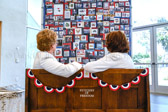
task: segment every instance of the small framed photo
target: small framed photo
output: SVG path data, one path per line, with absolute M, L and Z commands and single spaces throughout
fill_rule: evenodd
M 96 14 L 95 9 L 88 9 L 88 15 L 95 15 Z
M 125 30 L 124 32 L 127 38 L 128 36 L 129 38 L 129 32 L 130 34 L 129 30 Z
M 83 8 L 90 8 L 90 3 L 83 3 Z
M 76 60 L 76 58 L 74 57 L 70 57 L 69 59 L 69 63 L 75 62 Z
M 90 22 L 84 22 L 84 27 L 90 27 Z
M 56 56 L 62 56 L 62 48 L 56 48 L 55 55 Z
M 63 9 L 64 11 L 63 6 L 64 8 L 63 4 L 54 4 L 54 15 L 58 15 L 56 16 L 61 15 L 63 15 Z
M 69 9 L 74 9 L 74 3 L 69 3 Z
M 71 50 L 70 53 L 71 58 L 72 57 L 76 57 L 76 50 Z
M 76 16 L 77 21 L 78 20 L 82 20 L 82 16 Z
M 68 21 L 67 23 L 65 20 L 64 24 L 64 28 L 71 28 L 71 22 Z
M 96 21 L 96 16 L 90 16 L 90 20 L 92 21 Z
M 53 13 L 53 8 L 47 8 L 46 11 L 47 16 L 48 15 L 52 15 Z
M 84 35 L 90 34 L 90 29 L 88 28 L 84 28 L 83 30 L 83 34 L 86 34 Z
M 115 30 L 119 30 L 120 29 L 120 25 L 115 25 L 114 28 Z
M 109 26 L 109 21 L 103 21 L 103 26 Z
M 77 15 L 78 14 L 77 9 L 72 9 L 72 15 Z
M 94 58 L 94 50 L 86 50 L 85 53 L 86 53 L 86 57 L 90 58 Z
M 92 9 L 93 8 L 96 8 L 97 4 L 95 3 L 97 2 L 91 4 Z
M 110 27 L 110 32 L 115 31 L 114 29 L 114 25 L 113 27 Z
M 59 31 L 58 34 L 58 38 L 61 38 L 59 39 L 63 38 L 63 31 Z
M 114 21 L 110 21 L 109 24 L 109 26 L 114 26 Z
M 69 63 L 69 58 L 67 57 L 63 58 L 60 58 L 60 63 L 67 64 L 65 63 Z
M 77 22 L 77 27 L 82 28 L 84 27 L 84 22 Z
M 85 57 L 85 50 L 76 50 L 76 56 L 79 57 Z
M 71 50 L 71 43 L 63 43 L 63 49 L 66 50 Z
M 99 43 L 103 40 L 102 39 L 101 37 L 95 37 L 95 40 L 94 38 L 95 43 Z
M 63 40 L 64 38 L 64 43 L 71 43 L 72 41 L 72 36 L 71 35 L 68 35 L 64 36 Z
M 64 18 L 66 19 L 70 19 L 71 16 L 70 11 L 64 11 Z
M 109 10 L 103 10 L 103 14 L 106 15 L 110 14 L 109 13 Z
M 97 15 L 97 20 L 103 20 L 103 15 Z
M 128 25 L 129 23 L 129 19 L 121 19 L 121 24 L 124 25 Z
M 90 20 L 90 17 L 88 16 L 84 16 L 84 20 Z
M 75 35 L 75 42 L 80 42 L 80 40 L 81 36 L 79 35 Z
M 82 33 L 82 29 L 80 28 L 76 28 L 75 31 L 76 36 L 77 35 L 81 35 Z
M 82 62 L 82 58 L 81 57 L 77 57 L 77 62 L 81 63 Z
M 79 42 L 73 42 L 73 48 L 74 50 L 78 50 L 79 48 Z
M 104 16 L 103 20 L 104 18 L 104 21 L 110 21 L 110 17 L 112 16 Z
M 69 35 L 73 35 L 74 33 L 74 29 L 66 29 L 66 34 Z
M 125 2 L 125 6 L 130 6 L 130 3 L 129 2 Z
M 109 27 L 104 27 L 104 33 L 109 33 Z
M 124 6 L 124 2 L 119 2 L 119 7 L 123 7 Z
M 115 12 L 115 17 L 121 17 L 121 12 Z
M 120 24 L 120 18 L 114 18 L 114 24 Z
M 56 19 L 54 20 L 59 21 L 65 20 L 63 18 L 63 16 L 56 16 Z
M 87 64 L 89 61 L 89 59 L 87 58 L 82 58 L 82 62 L 83 64 Z
M 57 39 L 57 46 L 62 46 L 62 39 L 60 40 Z
M 84 71 L 84 78 L 90 78 L 90 73 L 85 70 Z M 89 63 L 89 58 L 88 61 Z M 83 64 L 85 64 L 84 62 Z
M 128 11 L 130 11 L 130 9 L 131 8 L 127 7 L 123 10 Z
M 129 27 L 129 25 L 125 25 L 125 30 L 129 30 L 130 25 Z
M 65 4 L 65 9 L 69 9 L 69 5 L 67 4 Z
M 125 8 L 124 7 L 120 7 L 121 12 L 124 12 Z
M 88 43 L 88 49 L 95 49 L 95 44 L 93 43 Z
M 102 8 L 103 7 L 102 2 L 97 2 L 97 8 Z
M 120 25 L 120 30 L 125 30 L 125 29 L 124 25 Z
M 79 47 L 79 49 L 83 49 L 87 50 L 88 46 L 88 44 L 84 42 L 80 42 Z
M 109 2 L 104 2 L 103 5 L 104 10 L 105 9 L 109 9 Z
M 82 8 L 83 5 L 80 3 L 76 3 L 78 4 L 75 4 L 75 8 L 77 9 Z M 77 1 L 79 2 L 79 0 Z
M 76 27 L 77 25 L 77 23 L 73 21 L 72 22 L 72 27 Z
M 103 43 L 102 42 L 100 43 L 96 43 L 96 45 L 95 49 L 100 50 L 104 49 L 103 48 Z
M 89 37 L 89 42 L 94 42 L 94 37 L 92 36 Z
M 81 37 L 80 41 L 83 42 L 88 42 L 88 35 L 81 35 Z
M 70 51 L 68 50 L 64 50 L 64 57 L 69 57 L 70 55 Z
M 70 20 L 75 20 L 75 16 L 71 16 Z
M 103 15 L 103 11 L 105 10 L 102 9 L 97 9 L 97 10 L 96 14 Z
M 98 29 L 97 28 L 95 29 L 91 29 L 91 33 L 90 31 L 91 35 L 94 34 L 92 35 L 97 35 L 98 33 Z
M 97 27 L 99 28 L 103 27 L 103 22 L 97 22 Z
M 105 52 L 103 51 L 98 51 L 97 53 L 98 57 L 103 57 L 105 54 Z
M 78 15 L 86 15 L 86 9 L 78 9 Z
M 91 28 L 93 28 L 98 27 L 96 26 L 96 22 L 91 22 L 91 26 L 90 24 Z

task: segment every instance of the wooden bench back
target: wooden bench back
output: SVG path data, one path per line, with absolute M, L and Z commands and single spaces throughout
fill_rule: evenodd
M 113 91 L 108 87 L 100 87 L 97 80 L 93 80 L 90 78 L 84 78 L 80 80 L 76 80 L 74 88 L 66 88 L 63 93 L 52 92 L 54 93 L 46 93 L 43 88 L 37 88 L 34 84 L 34 79 L 31 79 L 26 76 L 26 93 L 25 97 L 26 101 L 25 106 L 26 112 L 150 112 L 150 108 L 149 87 L 149 76 L 141 77 L 141 80 L 139 84 L 135 85 L 132 84 L 129 90 L 118 89 L 117 91 Z M 110 69 L 103 72 L 95 73 L 96 76 L 101 80 L 110 84 L 117 85 L 121 85 L 130 82 L 140 74 L 144 69 Z M 74 78 L 80 71 L 68 78 L 66 78 L 54 75 L 43 70 L 36 69 L 32 70 L 32 71 L 36 78 L 40 80 L 43 84 L 43 85 L 55 88 L 57 87 L 64 86 Z

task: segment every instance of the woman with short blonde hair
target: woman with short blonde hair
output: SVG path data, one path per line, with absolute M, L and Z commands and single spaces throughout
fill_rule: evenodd
M 37 34 L 37 48 L 41 51 L 37 52 L 34 62 L 34 64 L 33 68 L 36 69 L 44 69 L 49 72 L 54 74 L 57 75 L 64 77 L 68 77 L 72 75 L 76 72 L 81 69 L 82 65 L 77 62 L 73 62 L 65 65 L 57 61 L 58 60 L 54 57 L 55 49 L 56 51 L 57 42 L 56 44 L 57 38 L 57 36 L 55 32 L 51 30 L 47 29 L 45 29 L 41 31 Z

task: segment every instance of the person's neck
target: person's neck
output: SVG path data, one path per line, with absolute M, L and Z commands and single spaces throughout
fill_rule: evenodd
M 46 51 L 49 53 L 53 55 L 54 55 L 54 53 L 51 49 L 50 51 Z

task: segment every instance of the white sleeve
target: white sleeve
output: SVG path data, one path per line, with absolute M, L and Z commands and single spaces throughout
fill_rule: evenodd
M 81 69 L 82 65 L 77 62 L 75 62 L 67 64 L 66 65 L 59 62 L 57 60 L 50 57 L 50 58 L 41 59 L 40 64 L 41 67 L 47 71 L 54 74 L 64 77 L 68 77 L 72 75 L 76 72 Z
M 104 71 L 108 69 L 109 67 L 109 65 L 105 62 L 107 62 L 106 57 L 106 56 L 96 61 L 91 62 L 87 63 L 84 67 L 84 71 L 85 70 L 92 73 Z

